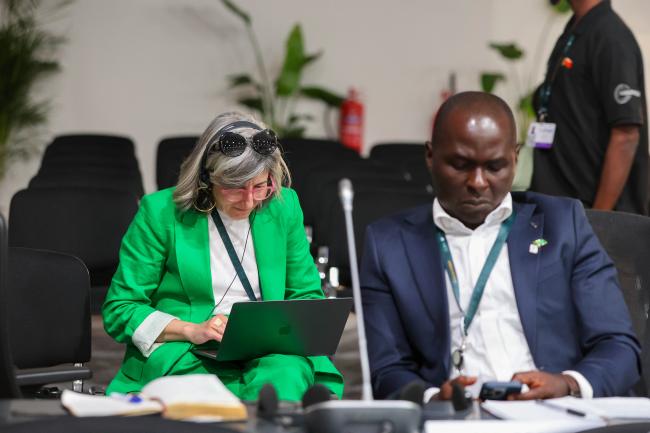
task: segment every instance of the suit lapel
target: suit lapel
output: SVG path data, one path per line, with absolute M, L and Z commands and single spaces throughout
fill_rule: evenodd
M 402 230 L 402 234 L 409 265 L 416 284 L 419 300 L 425 307 L 436 330 L 444 330 L 442 334 L 437 331 L 439 337 L 445 338 L 446 353 L 450 353 L 449 328 L 449 317 L 446 284 L 439 251 L 436 241 L 431 205 L 425 210 L 411 215 L 406 218 L 406 223 Z M 444 365 L 448 372 L 449 362 L 448 357 L 444 357 Z
M 530 244 L 535 240 L 543 237 L 544 219 L 542 213 L 534 213 L 535 204 L 519 203 L 513 200 L 513 206 L 517 214 L 513 227 L 507 241 L 511 273 L 518 310 L 524 333 L 532 356 L 536 360 L 537 312 L 537 288 L 539 264 L 539 255 L 529 252 Z
M 176 253 L 180 277 L 183 287 L 192 303 L 207 303 L 214 305 L 210 268 L 209 243 L 207 215 L 191 210 L 186 212 L 178 213 L 176 218 L 175 231 Z

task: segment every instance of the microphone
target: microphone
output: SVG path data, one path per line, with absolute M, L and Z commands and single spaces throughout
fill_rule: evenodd
M 332 398 L 328 388 L 321 384 L 315 384 L 308 389 L 303 395 L 302 402 L 302 408 L 304 409 L 315 404 L 328 401 Z
M 277 415 L 279 406 L 279 399 L 275 387 L 270 383 L 266 383 L 260 390 L 258 395 L 257 416 L 266 419 L 272 420 Z
M 455 411 L 457 412 L 465 410 L 472 406 L 472 400 L 470 395 L 469 397 L 464 387 L 460 384 L 456 383 L 452 383 L 452 404 Z
M 373 401 L 370 379 L 370 373 L 362 303 L 352 215 L 354 194 L 352 184 L 349 179 L 345 178 L 339 181 L 339 194 L 346 222 L 346 235 L 348 247 L 354 304 L 357 318 L 357 327 L 362 376 L 362 400 L 332 400 L 312 404 L 305 408 L 305 424 L 309 433 L 338 433 L 348 431 L 381 431 L 385 433 L 417 433 L 419 429 L 422 411 L 420 405 L 411 401 L 393 400 Z M 412 397 L 413 390 L 409 390 L 408 395 Z
M 348 178 L 344 178 L 339 181 L 339 195 L 344 212 L 350 269 L 352 281 L 352 288 L 355 311 L 357 318 L 357 327 L 362 377 L 362 400 L 369 401 L 373 399 L 372 395 L 365 329 L 360 287 L 358 268 L 352 212 L 353 208 L 353 199 L 354 195 L 352 183 Z
M 399 399 L 401 400 L 410 401 L 421 406 L 423 405 L 424 394 L 426 387 L 424 383 L 418 380 L 416 380 L 409 383 L 402 388 L 399 394 Z

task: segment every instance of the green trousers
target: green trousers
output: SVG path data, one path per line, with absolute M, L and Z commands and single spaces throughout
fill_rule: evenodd
M 240 363 L 224 362 L 217 362 L 188 354 L 190 356 L 184 356 L 174 368 L 174 374 L 215 374 L 227 388 L 242 400 L 247 401 L 253 401 L 258 399 L 260 389 L 267 383 L 273 384 L 281 400 L 292 401 L 299 401 L 306 390 L 314 384 L 314 371 L 308 359 L 300 356 L 275 354 Z
M 330 375 L 320 375 L 315 377 L 313 365 L 309 359 L 302 356 L 274 354 L 244 362 L 217 362 L 207 358 L 199 357 L 188 351 L 174 365 L 168 375 L 199 374 L 215 374 L 229 390 L 242 400 L 247 401 L 257 401 L 260 389 L 267 383 L 273 384 L 281 400 L 288 401 L 300 401 L 305 391 L 317 381 L 327 387 L 340 398 L 343 390 L 343 384 L 340 376 Z M 107 395 L 117 389 L 124 393 L 125 381 L 131 382 L 120 370 L 107 390 Z M 133 389 L 128 392 L 139 392 L 139 389 Z

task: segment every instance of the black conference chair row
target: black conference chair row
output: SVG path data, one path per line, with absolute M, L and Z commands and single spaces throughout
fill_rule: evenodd
M 129 138 L 109 135 L 78 135 L 58 135 L 48 146 L 43 155 L 40 168 L 29 184 L 29 188 L 87 187 L 85 186 L 127 191 L 138 197 L 142 196 L 144 192 L 141 175 L 136 157 L 133 143 Z
M 21 395 L 34 395 L 42 385 L 54 383 L 73 381 L 73 389 L 79 391 L 83 390 L 83 380 L 91 378 L 93 373 L 83 364 L 89 362 L 91 357 L 90 293 L 88 270 L 80 259 L 70 255 L 49 251 L 24 248 L 7 248 L 7 230 L 4 218 L 0 215 L 0 369 L 0 398 L 15 398 Z
M 121 240 L 137 210 L 138 204 L 136 197 L 129 191 L 83 187 L 60 187 L 58 188 L 30 188 L 17 192 L 11 200 L 10 209 L 9 242 L 10 246 L 50 250 L 73 255 L 80 258 L 89 269 L 92 288 L 91 297 L 91 308 L 94 313 L 99 312 L 112 277 L 118 265 L 118 254 Z

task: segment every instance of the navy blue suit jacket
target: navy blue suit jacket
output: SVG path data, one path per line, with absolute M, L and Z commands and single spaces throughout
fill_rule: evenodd
M 513 193 L 513 206 L 517 214 L 507 242 L 512 277 L 517 305 L 526 339 L 537 369 L 551 372 L 577 370 L 591 383 L 595 396 L 623 395 L 638 381 L 640 374 L 640 350 L 618 282 L 615 268 L 589 225 L 581 204 L 576 200 L 531 193 Z M 450 371 L 450 336 L 447 294 L 432 216 L 432 205 L 425 205 L 373 223 L 367 229 L 360 276 L 373 389 L 376 398 L 385 398 L 416 379 L 437 387 L 449 378 Z M 536 255 L 529 252 L 530 243 L 540 237 L 549 241 Z

